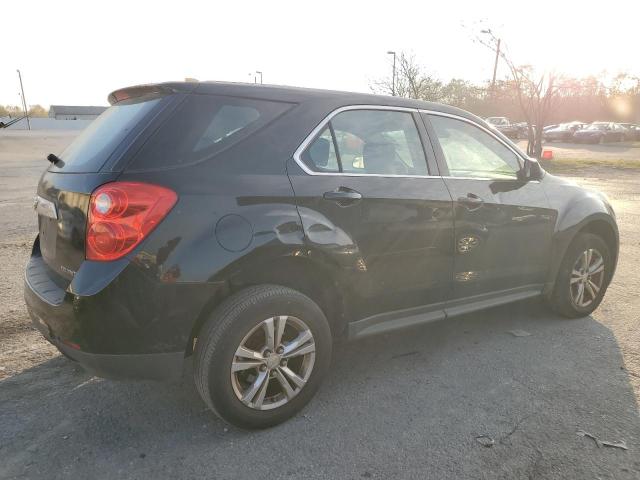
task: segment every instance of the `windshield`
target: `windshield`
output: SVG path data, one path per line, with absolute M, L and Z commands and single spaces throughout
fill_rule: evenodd
M 116 148 L 144 117 L 161 101 L 161 97 L 156 96 L 151 98 L 145 97 L 133 99 L 119 103 L 108 108 L 81 133 L 72 144 L 67 147 L 59 156 L 63 162 L 51 167 L 50 171 L 58 171 L 66 173 L 87 173 L 98 172 Z
M 587 127 L 586 126 L 586 130 L 605 130 L 607 125 L 605 124 L 592 124 Z

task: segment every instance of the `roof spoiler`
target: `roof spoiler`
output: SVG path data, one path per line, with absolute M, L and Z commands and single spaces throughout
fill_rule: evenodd
M 183 85 L 177 84 L 146 84 L 119 89 L 114 91 L 108 95 L 108 102 L 112 105 L 122 101 L 147 95 L 168 94 L 180 92 L 191 92 L 196 86 L 185 88 L 179 88 Z

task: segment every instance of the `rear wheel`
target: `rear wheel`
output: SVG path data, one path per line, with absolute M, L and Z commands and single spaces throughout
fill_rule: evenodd
M 227 300 L 215 311 L 203 328 L 196 344 L 194 371 L 196 386 L 201 396 L 211 409 L 226 421 L 242 428 L 265 428 L 285 421 L 305 406 L 318 388 L 329 366 L 331 353 L 331 334 L 326 318 L 318 306 L 306 296 L 292 289 L 271 285 L 262 285 L 245 289 Z
M 569 248 L 561 265 L 549 303 L 554 310 L 570 319 L 589 315 L 598 307 L 604 296 L 613 268 L 611 253 L 605 242 L 598 236 L 588 233 L 583 233 L 578 235 Z

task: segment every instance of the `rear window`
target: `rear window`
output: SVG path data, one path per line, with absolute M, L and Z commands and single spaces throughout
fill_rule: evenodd
M 203 95 L 194 94 L 189 96 L 177 110 L 153 135 L 128 168 L 135 170 L 153 169 L 180 166 L 195 163 L 213 156 L 246 138 L 290 108 L 291 104 L 261 100 L 223 96 Z
M 161 97 L 145 97 L 124 101 L 110 107 L 88 126 L 59 156 L 64 163 L 51 166 L 50 171 L 59 171 L 67 173 L 85 173 L 98 172 L 116 148 L 146 115 L 161 101 Z

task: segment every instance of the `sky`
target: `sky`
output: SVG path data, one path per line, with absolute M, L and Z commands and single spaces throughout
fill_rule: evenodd
M 21 70 L 28 104 L 106 105 L 108 93 L 123 86 L 184 79 L 254 82 L 254 71 L 262 70 L 265 83 L 368 92 L 373 81 L 391 75 L 392 57 L 385 52 L 392 50 L 412 54 L 425 71 L 444 80 L 456 77 L 483 83 L 492 77 L 494 53 L 473 40 L 482 29 L 489 28 L 499 37 L 516 63 L 575 76 L 625 71 L 640 76 L 639 32 L 640 0 L 615 0 L 603 8 L 594 8 L 596 3 L 560 0 L 526 2 L 521 0 L 499 1 L 486 0 L 361 2 L 345 0 L 291 1 L 138 1 L 4 0 L 1 11 L 2 18 L 0 60 L 0 104 L 18 105 L 21 101 L 17 70 Z M 508 73 L 503 65 L 497 75 L 504 78 Z

